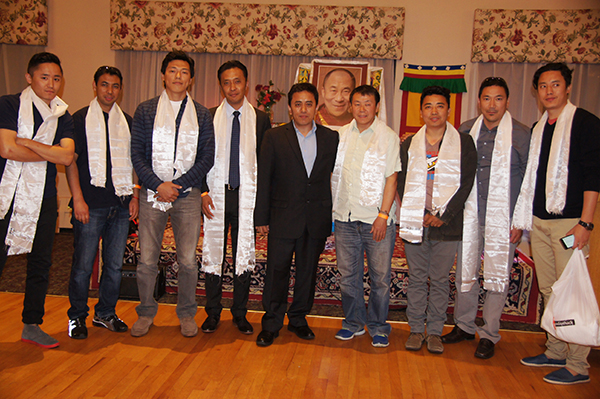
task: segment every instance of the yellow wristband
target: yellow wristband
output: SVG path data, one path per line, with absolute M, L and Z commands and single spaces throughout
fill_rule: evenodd
M 201 193 L 201 197 L 204 197 L 208 195 L 210 193 L 206 192 L 202 192 L 204 193 Z
M 380 212 L 378 215 L 378 217 L 380 217 L 384 219 L 384 220 L 388 220 L 389 216 L 385 214 Z
M 136 189 L 140 189 L 143 188 L 139 185 L 137 184 L 133 187 Z

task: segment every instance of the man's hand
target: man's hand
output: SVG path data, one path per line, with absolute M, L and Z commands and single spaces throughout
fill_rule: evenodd
M 129 220 L 131 221 L 137 218 L 139 213 L 139 199 L 132 197 L 130 202 L 129 205 L 129 213 L 130 215 Z
M 423 222 L 423 226 L 426 227 L 441 227 L 444 223 L 443 221 L 438 218 L 438 217 L 428 213 L 424 216 Z
M 373 223 L 370 232 L 373 236 L 373 239 L 377 242 L 379 242 L 384 239 L 386 235 L 387 225 L 387 221 L 381 217 L 378 216 Z
M 164 182 L 159 185 L 157 189 L 158 195 L 157 200 L 164 202 L 173 202 L 177 199 L 179 195 L 179 191 L 177 191 L 183 187 L 169 181 L 168 182 Z
M 520 229 L 511 228 L 510 239 L 510 243 L 515 244 L 519 243 L 521 240 L 522 235 L 523 231 Z
M 73 199 L 73 210 L 75 218 L 80 222 L 86 225 L 89 221 L 89 208 L 87 204 L 83 198 L 77 200 Z
M 577 248 L 581 249 L 588 244 L 591 232 L 582 226 L 577 224 L 565 234 L 567 236 L 573 234 L 574 236 L 574 240 L 573 249 Z
M 267 225 L 263 226 L 257 226 L 257 230 L 259 234 L 264 235 L 269 233 L 269 226 Z
M 215 207 L 212 198 L 208 194 L 202 197 L 202 211 L 204 214 L 208 219 L 212 219 L 214 216 L 211 210 L 211 209 L 215 209 Z

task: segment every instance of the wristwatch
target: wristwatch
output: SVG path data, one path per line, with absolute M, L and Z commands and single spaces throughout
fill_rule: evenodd
M 579 220 L 578 224 L 584 227 L 586 230 L 591 231 L 594 229 L 594 224 L 592 223 L 588 223 L 584 222 L 581 220 Z

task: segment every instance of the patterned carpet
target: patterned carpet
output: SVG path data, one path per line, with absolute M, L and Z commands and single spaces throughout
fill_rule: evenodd
M 539 298 L 531 260 L 524 256 L 519 256 L 515 261 L 515 266 L 512 271 L 510 292 L 502 319 L 502 328 L 535 331 L 541 331 L 538 326 L 540 311 Z M 335 256 L 334 243 L 330 241 L 321 259 L 315 305 L 311 313 L 319 315 L 343 317 L 340 301 L 339 284 L 339 275 L 335 266 Z M 50 274 L 48 294 L 68 296 L 68 282 L 72 257 L 73 236 L 71 230 L 57 233 L 52 257 L 53 263 Z M 407 268 L 401 243 L 397 243 L 393 260 L 391 302 L 389 320 L 406 321 L 405 307 L 406 301 Z M 26 255 L 9 257 L 0 281 L 0 291 L 17 292 L 24 292 L 26 264 Z M 171 229 L 166 229 L 161 261 L 166 267 L 168 294 L 159 299 L 161 303 L 176 303 L 176 275 L 177 267 Z M 266 240 L 258 240 L 257 245 L 257 267 L 253 275 L 249 309 L 262 310 L 260 299 L 262 290 L 263 272 L 266 262 Z M 224 306 L 229 307 L 231 303 L 232 278 L 230 269 L 224 280 Z M 131 238 L 129 244 L 125 259 L 126 264 L 134 262 L 134 254 L 139 251 L 136 238 Z M 205 304 L 204 289 L 204 274 L 199 272 L 198 302 L 201 307 Z M 448 310 L 448 323 L 452 324 L 452 306 L 455 293 L 453 274 L 451 284 L 450 306 Z M 365 295 L 369 295 L 368 281 L 365 280 Z M 92 289 L 89 297 L 97 297 L 97 291 Z M 200 259 L 202 240 L 198 246 Z M 291 282 L 293 287 L 293 276 Z
M 517 323 L 517 329 L 537 329 L 540 317 L 540 298 L 532 260 L 518 251 L 514 261 L 508 297 L 502 317 L 503 325 L 507 328 L 514 328 L 510 323 Z M 339 286 L 339 272 L 337 271 L 334 238 L 330 237 L 320 260 L 315 297 L 315 314 L 342 316 Z M 408 281 L 408 271 L 402 241 L 397 237 L 392 263 L 392 274 L 390 308 L 390 320 L 406 320 L 405 310 L 406 306 L 406 292 Z M 177 289 L 177 266 L 174 241 L 171 228 L 167 227 L 164 236 L 160 262 L 166 269 L 167 292 L 175 293 Z M 257 266 L 252 275 L 250 298 L 260 302 L 264 279 L 264 270 L 266 266 L 267 250 L 267 239 L 259 237 L 256 244 Z M 228 242 L 227 272 L 223 279 L 224 297 L 231 298 L 233 285 L 231 262 L 231 243 Z M 134 263 L 139 253 L 139 247 L 136 239 L 130 239 L 125 259 L 125 263 Z M 449 299 L 449 322 L 453 322 L 451 317 L 456 291 L 454 284 L 454 270 L 452 270 L 450 278 L 451 289 Z M 204 292 L 204 273 L 199 272 L 198 295 L 203 298 Z M 197 249 L 197 261 L 201 264 L 202 240 L 201 236 Z M 365 277 L 364 286 L 366 299 L 369 294 L 369 280 Z M 290 280 L 290 301 L 293 292 L 294 276 L 293 270 Z M 480 295 L 480 304 L 483 304 L 485 292 L 481 288 Z M 518 326 L 526 323 L 530 326 Z

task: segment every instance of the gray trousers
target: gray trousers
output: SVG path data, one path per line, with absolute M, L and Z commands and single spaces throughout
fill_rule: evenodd
M 424 228 L 424 240 L 420 245 L 404 242 L 406 256 L 409 269 L 409 280 L 407 294 L 408 305 L 407 310 L 408 323 L 411 329 L 411 333 L 425 333 L 425 323 L 427 323 L 427 334 L 432 335 L 441 335 L 446 318 L 446 312 L 448 307 L 449 285 L 449 273 L 455 259 L 459 241 L 431 241 L 427 239 L 427 228 Z M 428 279 L 430 284 L 428 289 Z
M 198 265 L 196 259 L 196 250 L 201 228 L 201 189 L 195 188 L 184 198 L 180 198 L 173 202 L 173 207 L 166 212 L 152 208 L 152 203 L 147 202 L 147 192 L 144 187 L 140 192 L 139 229 L 140 259 L 137 269 L 137 282 L 141 303 L 135 308 L 140 317 L 154 317 L 158 309 L 158 304 L 153 296 L 156 278 L 158 271 L 158 264 L 164 232 L 167 221 L 170 215 L 176 247 L 178 271 L 178 299 L 176 311 L 179 318 L 194 317 L 197 311 L 196 292 L 198 277 Z
M 475 321 L 477 310 L 478 310 L 480 286 L 478 283 L 474 284 L 468 292 L 461 292 L 460 288 L 462 283 L 462 241 L 458 249 L 456 273 L 456 297 L 454 311 L 454 320 L 457 326 L 462 330 L 473 335 L 477 332 L 480 338 L 485 338 L 491 340 L 495 345 L 501 338 L 499 333 L 501 313 L 504 307 L 509 287 L 508 282 L 503 292 L 486 291 L 485 296 L 483 310 L 483 315 L 484 325 L 481 327 L 476 326 Z M 484 226 L 480 226 L 480 242 L 479 253 L 483 252 L 485 242 L 484 233 L 485 235 Z M 513 263 L 513 256 L 510 255 L 507 265 L 507 272 L 510 273 Z M 514 254 L 517 244 L 510 243 L 509 254 Z M 481 268 L 481 261 L 477 266 L 477 274 L 478 276 Z

